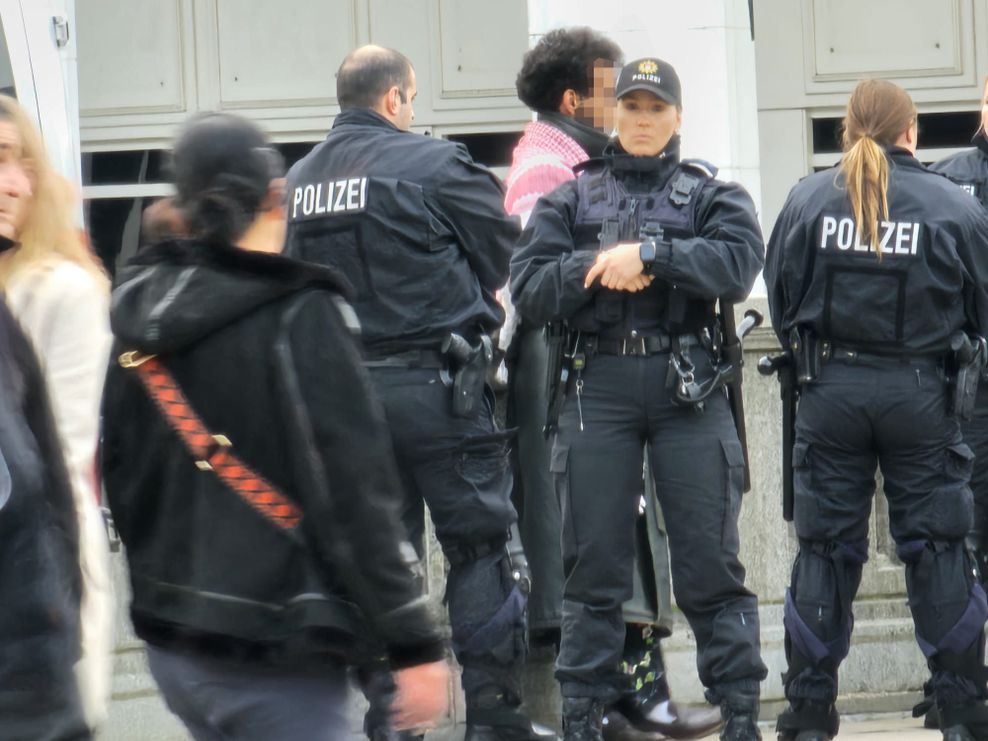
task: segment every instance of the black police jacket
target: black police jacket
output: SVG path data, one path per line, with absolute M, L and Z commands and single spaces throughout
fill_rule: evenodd
M 603 175 L 615 178 L 620 198 L 599 201 L 608 207 L 581 208 L 581 180 L 597 176 L 594 172 L 585 173 L 538 200 L 511 262 L 512 299 L 526 320 L 534 324 L 566 319 L 570 327 L 584 332 L 618 336 L 634 331 L 650 334 L 694 332 L 710 323 L 717 298 L 733 302 L 746 298 L 763 263 L 764 246 L 750 196 L 740 185 L 694 175 L 698 186 L 678 216 L 675 204 L 667 203 L 671 186 L 681 170 L 677 140 L 672 141 L 663 156 L 647 159 L 618 153 L 605 157 Z M 612 217 L 621 223 L 620 241 L 639 241 L 638 233 L 649 213 L 654 212 L 667 238 L 659 247 L 652 270 L 655 280 L 643 291 L 632 293 L 602 288 L 597 284 L 584 289 L 584 278 L 598 255 L 602 220 Z M 670 228 L 670 221 L 681 222 Z
M 288 230 L 286 254 L 337 268 L 354 288 L 353 305 L 361 322 L 363 343 L 372 352 L 383 353 L 411 348 L 436 348 L 451 331 L 469 336 L 496 329 L 503 321 L 503 312 L 493 294 L 507 281 L 508 261 L 519 229 L 517 220 L 503 212 L 503 187 L 489 171 L 473 162 L 463 145 L 399 130 L 375 111 L 353 108 L 338 115 L 326 140 L 292 168 L 288 176 Z
M 83 716 L 73 667 L 80 655 L 79 616 L 81 585 L 75 507 L 43 378 L 32 348 L 5 306 L 0 293 L 0 605 L 0 736 L 7 741 L 34 741 L 38 739 L 87 739 L 91 737 Z
M 977 199 L 984 209 L 988 209 L 988 140 L 980 130 L 971 140 L 975 147 L 951 155 L 930 166 L 931 170 L 944 174 Z
M 131 612 L 137 634 L 152 644 L 237 656 L 273 663 L 351 660 L 369 632 L 386 645 L 396 665 L 439 659 L 443 648 L 413 574 L 416 559 L 397 518 L 394 497 L 401 487 L 380 408 L 374 400 L 340 298 L 341 280 L 329 270 L 276 255 L 248 252 L 225 245 L 180 241 L 148 247 L 118 274 L 110 309 L 116 356 L 130 349 L 159 356 L 211 433 L 228 436 L 236 454 L 301 508 L 303 520 L 294 533 L 286 533 L 261 516 L 211 472 L 201 470 L 132 371 L 111 360 L 104 398 L 103 475 L 110 506 L 128 557 L 133 594 Z
M 793 188 L 777 220 L 769 242 L 765 276 L 774 329 L 784 345 L 792 328 L 804 327 L 822 339 L 867 352 L 931 356 L 947 351 L 951 334 L 962 328 L 981 334 L 988 329 L 988 217 L 978 203 L 945 177 L 928 170 L 906 150 L 889 148 L 888 219 L 880 220 L 877 238 L 881 261 L 863 233 L 859 236 L 838 167 L 808 176 Z

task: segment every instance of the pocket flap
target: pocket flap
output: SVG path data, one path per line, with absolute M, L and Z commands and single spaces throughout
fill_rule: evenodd
M 506 451 L 510 448 L 517 434 L 517 428 L 511 428 L 491 433 L 477 435 L 466 438 L 457 446 L 458 453 L 476 455 L 493 454 Z
M 965 462 L 974 461 L 975 455 L 969 446 L 966 443 L 960 442 L 948 446 L 948 450 L 951 454 Z
M 730 467 L 744 466 L 744 458 L 742 446 L 738 440 L 721 440 L 721 443 L 727 463 Z
M 810 444 L 802 441 L 796 441 L 793 446 L 791 463 L 794 468 L 802 468 L 807 466 L 810 448 Z
M 550 473 L 564 473 L 568 470 L 569 445 L 554 445 L 551 450 L 550 463 Z

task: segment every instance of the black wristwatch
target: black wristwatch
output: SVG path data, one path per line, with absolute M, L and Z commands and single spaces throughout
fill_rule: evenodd
M 651 237 L 647 237 L 640 243 L 639 254 L 640 259 L 643 264 L 643 272 L 648 273 L 656 259 L 657 247 L 655 239 Z

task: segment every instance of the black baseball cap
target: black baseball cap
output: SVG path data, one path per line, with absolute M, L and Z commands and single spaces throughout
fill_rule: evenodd
M 629 93 L 638 90 L 646 91 L 673 105 L 681 106 L 681 86 L 679 78 L 674 68 L 668 63 L 658 58 L 650 57 L 635 60 L 625 65 L 621 70 L 615 89 L 615 97 L 620 98 Z
M 279 152 L 271 146 L 263 132 L 253 123 L 240 116 L 224 113 L 208 113 L 193 118 L 186 125 L 175 142 L 170 164 L 179 202 L 194 200 L 206 191 L 228 190 L 259 204 L 266 195 L 270 181 L 285 174 L 284 162 Z

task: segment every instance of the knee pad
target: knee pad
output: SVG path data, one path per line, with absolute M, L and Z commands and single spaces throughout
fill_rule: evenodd
M 950 541 L 912 540 L 898 544 L 897 553 L 906 564 L 911 609 L 916 627 L 917 640 L 932 669 L 953 673 L 972 680 L 981 688 L 984 683 L 984 624 L 988 614 L 988 600 L 978 579 L 975 565 L 962 540 Z
M 800 540 L 800 548 L 793 569 L 790 587 L 785 594 L 784 621 L 789 651 L 790 671 L 797 674 L 805 667 L 837 666 L 848 653 L 853 621 L 851 606 L 860 581 L 862 566 L 867 559 L 868 539 L 850 542 Z
M 897 544 L 897 554 L 906 565 L 912 610 L 920 646 L 928 659 L 941 652 L 959 654 L 965 652 L 981 637 L 985 620 L 988 615 L 988 602 L 984 591 L 975 576 L 975 565 L 962 540 L 940 541 L 914 540 Z
M 509 558 L 503 550 L 501 554 L 490 554 L 472 562 L 460 563 L 451 570 L 447 586 L 447 597 L 450 607 L 450 619 L 452 626 L 452 645 L 460 663 L 511 664 L 523 661 L 527 650 L 527 595 L 514 579 Z

